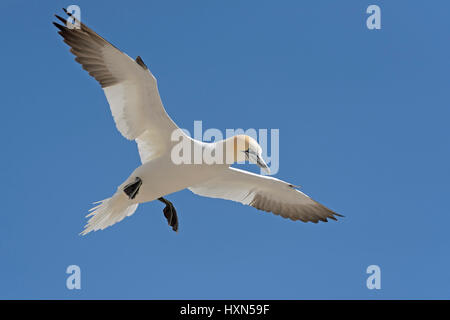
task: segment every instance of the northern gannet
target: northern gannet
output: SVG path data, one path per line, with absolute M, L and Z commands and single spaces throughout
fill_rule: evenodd
M 256 164 L 268 172 L 269 168 L 262 158 L 262 149 L 254 139 L 245 135 L 239 135 L 213 143 L 206 143 L 192 139 L 186 135 L 183 137 L 202 149 L 221 150 L 225 158 L 231 155 L 231 161 L 211 164 L 175 164 L 171 157 L 171 152 L 176 142 L 171 137 L 173 132 L 180 129 L 167 114 L 161 102 L 155 78 L 139 56 L 134 60 L 79 21 L 64 9 L 65 13 L 79 24 L 68 25 L 67 19 L 55 15 L 63 24 L 53 23 L 58 29 L 66 44 L 71 47 L 70 51 L 76 56 L 75 60 L 99 82 L 106 96 L 117 128 L 125 138 L 136 141 L 142 164 L 118 187 L 116 193 L 110 198 L 97 202 L 88 215 L 89 220 L 81 234 L 85 235 L 91 231 L 102 230 L 133 214 L 140 203 L 158 200 L 165 204 L 163 211 L 168 223 L 174 231 L 178 231 L 178 219 L 176 211 L 172 203 L 163 197 L 167 195 L 187 188 L 194 193 L 205 197 L 220 198 L 234 201 L 293 220 L 310 221 L 316 223 L 320 221 L 327 222 L 327 218 L 337 220 L 334 216 L 341 216 L 312 199 L 297 189 L 294 185 L 278 179 L 249 172 L 231 167 L 232 163 L 246 161 Z

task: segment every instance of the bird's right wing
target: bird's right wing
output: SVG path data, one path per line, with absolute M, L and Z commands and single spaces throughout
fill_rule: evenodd
M 189 188 L 193 193 L 203 196 L 214 198 L 220 198 L 239 202 L 243 204 L 252 206 L 260 210 L 273 213 L 292 220 L 300 220 L 304 222 L 310 221 L 316 223 L 320 220 L 326 222 L 328 218 L 336 220 L 335 216 L 341 216 L 312 199 L 305 194 L 298 190 L 291 184 L 275 178 L 256 174 L 234 168 L 227 168 L 214 178 L 203 183 Z
M 134 60 L 114 46 L 80 21 L 78 29 L 74 23 L 69 29 L 66 19 L 56 16 L 64 25 L 54 23 L 65 42 L 71 47 L 70 51 L 76 56 L 75 60 L 80 63 L 85 70 L 100 83 L 108 101 L 117 128 L 126 139 L 136 140 L 142 162 L 146 162 L 166 150 L 170 144 L 171 133 L 178 128 L 165 111 L 160 98 L 155 77 L 151 73 L 140 57 Z M 72 15 L 65 10 L 67 14 Z

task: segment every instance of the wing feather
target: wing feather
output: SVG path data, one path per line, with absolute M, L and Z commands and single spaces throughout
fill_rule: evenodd
M 55 15 L 63 24 L 53 23 L 59 29 L 59 33 L 63 38 L 65 43 L 70 46 L 70 52 L 75 55 L 75 60 L 93 77 L 97 80 L 103 89 L 109 104 L 117 128 L 125 138 L 137 141 L 142 163 L 148 161 L 167 150 L 172 132 L 178 128 L 165 111 L 160 98 L 155 77 L 151 73 L 140 57 L 134 60 L 82 23 L 79 28 L 68 28 L 66 19 Z M 70 16 L 71 14 L 65 11 Z
M 343 216 L 338 214 L 317 202 L 288 183 L 272 177 L 264 176 L 241 170 L 234 168 L 227 168 L 221 172 L 218 176 L 213 179 L 203 183 L 189 188 L 193 193 L 206 197 L 219 198 L 239 202 L 243 204 L 252 206 L 260 210 L 273 213 L 292 220 L 300 220 L 304 222 L 310 221 L 316 223 L 320 221 L 326 222 L 330 219 L 336 220 L 336 216 Z

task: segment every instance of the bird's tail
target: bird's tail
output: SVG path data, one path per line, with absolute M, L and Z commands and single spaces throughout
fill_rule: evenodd
M 102 230 L 124 219 L 124 218 L 133 214 L 138 206 L 138 204 L 130 204 L 130 200 L 128 198 L 123 192 L 118 191 L 110 198 L 93 203 L 97 205 L 89 210 L 90 213 L 85 217 L 90 217 L 84 229 L 80 234 L 85 235 L 92 231 Z

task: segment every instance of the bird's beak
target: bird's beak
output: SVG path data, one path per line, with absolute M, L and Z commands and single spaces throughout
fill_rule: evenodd
M 246 150 L 245 153 L 248 161 L 252 163 L 257 164 L 266 174 L 270 174 L 270 170 L 268 166 L 262 158 L 256 153 L 249 150 Z
M 256 162 L 259 167 L 267 174 L 270 174 L 270 169 L 265 162 L 260 156 L 257 156 Z

